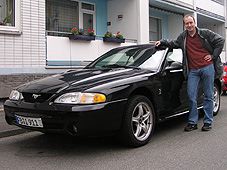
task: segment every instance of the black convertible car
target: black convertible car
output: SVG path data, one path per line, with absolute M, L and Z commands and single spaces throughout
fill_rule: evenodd
M 106 53 L 91 63 L 83 69 L 78 71 L 72 70 L 63 73 L 25 84 L 13 90 L 10 95 L 9 99 L 4 103 L 5 117 L 8 124 L 13 124 L 23 128 L 48 133 L 66 132 L 72 135 L 104 135 L 115 134 L 127 144 L 133 146 L 140 146 L 145 144 L 151 139 L 155 126 L 158 122 L 168 118 L 183 114 L 188 112 L 188 102 L 186 88 L 186 82 L 183 76 L 182 69 L 182 51 L 179 49 L 170 49 L 163 47 L 156 48 L 154 45 L 140 45 L 116 48 Z M 221 83 L 219 79 L 216 79 L 214 89 L 214 114 L 218 113 L 220 106 L 220 99 Z M 202 109 L 203 93 L 200 87 L 198 98 L 198 109 Z

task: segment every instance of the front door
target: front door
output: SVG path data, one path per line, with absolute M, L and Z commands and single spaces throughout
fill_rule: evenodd
M 162 115 L 165 116 L 170 116 L 177 113 L 185 111 L 188 109 L 187 85 L 187 83 L 183 75 L 183 69 L 182 64 L 183 54 L 181 49 L 172 49 L 174 50 L 169 50 L 167 54 L 165 64 L 162 73 L 161 77 L 162 87 L 162 94 L 163 108 Z

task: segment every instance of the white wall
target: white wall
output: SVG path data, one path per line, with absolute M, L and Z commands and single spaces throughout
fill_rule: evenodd
M 1 68 L 5 68 L 9 69 L 14 68 L 25 68 L 44 67 L 46 63 L 45 62 L 46 56 L 45 47 L 46 49 L 45 42 L 45 0 L 21 0 L 20 4 L 21 14 L 21 29 L 22 33 L 17 35 L 13 34 L 8 34 L 0 33 L 0 75 L 1 73 Z
M 177 14 L 173 15 L 169 15 L 168 18 L 168 27 L 169 35 L 169 39 L 176 39 L 179 35 L 184 29 L 183 22 L 183 16 L 179 15 L 175 15 Z
M 133 39 L 137 40 L 137 34 L 138 30 L 137 25 L 138 27 L 137 12 L 137 0 L 108 0 L 108 22 L 111 22 L 111 24 L 112 25 L 108 26 L 108 31 L 110 31 L 113 33 L 115 33 L 119 31 L 123 34 L 125 38 L 129 39 Z M 118 19 L 118 15 L 122 15 L 123 17 L 122 19 Z
M 225 16 L 225 10 L 224 6 L 220 4 L 210 0 L 195 0 L 195 6 L 197 7 L 205 10 L 216 14 L 221 16 Z
M 114 33 L 118 32 L 119 31 L 124 35 L 126 39 L 132 39 L 137 40 L 139 44 L 144 43 L 149 43 L 149 0 L 109 0 L 108 3 L 108 22 L 112 22 L 110 26 L 108 26 L 108 30 Z M 123 17 L 122 19 L 118 19 L 118 15 L 122 15 Z
M 122 44 L 114 43 L 110 43 L 106 42 L 106 43 L 101 40 L 90 41 L 86 42 L 86 41 L 71 40 L 70 41 L 68 37 L 66 37 L 47 36 L 47 60 L 50 61 L 92 61 L 106 52 L 113 48 L 121 46 L 131 45 L 135 45 L 137 43 L 120 43 Z
M 138 11 L 137 13 L 138 21 L 137 25 L 138 23 L 138 36 L 137 41 L 138 39 L 138 44 L 144 44 L 149 43 L 149 0 L 137 0 L 137 7 Z

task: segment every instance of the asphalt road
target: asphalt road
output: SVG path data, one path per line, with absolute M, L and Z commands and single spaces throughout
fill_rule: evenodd
M 48 136 L 38 132 L 31 132 L 9 137 L 0 138 L 0 170 L 11 169 L 29 169 L 53 169 L 57 170 L 67 169 L 90 170 L 117 170 L 128 169 L 132 170 L 136 169 L 143 170 L 163 170 L 167 169 L 182 170 L 188 169 L 213 170 L 227 170 L 227 96 L 222 96 L 222 105 L 218 116 L 215 117 L 214 125 L 212 131 L 203 133 L 200 129 L 202 125 L 202 119 L 200 119 L 198 130 L 190 132 L 182 132 L 185 125 L 185 117 L 180 117 L 177 119 L 173 119 L 160 124 L 156 130 L 155 134 L 150 143 L 142 147 L 133 149 L 122 146 L 110 137 L 102 138 L 87 138 L 81 139 L 56 135 Z

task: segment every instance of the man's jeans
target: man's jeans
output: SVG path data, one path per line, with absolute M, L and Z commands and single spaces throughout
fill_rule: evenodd
M 210 65 L 203 67 L 199 69 L 190 69 L 188 77 L 188 81 L 187 88 L 189 100 L 189 112 L 188 123 L 193 124 L 197 124 L 198 120 L 197 100 L 198 92 L 198 87 L 200 81 L 202 84 L 204 95 L 203 107 L 205 115 L 204 116 L 204 121 L 202 122 L 212 124 L 213 120 L 213 97 L 214 79 L 214 75 L 215 73 L 213 64 L 210 64 Z

